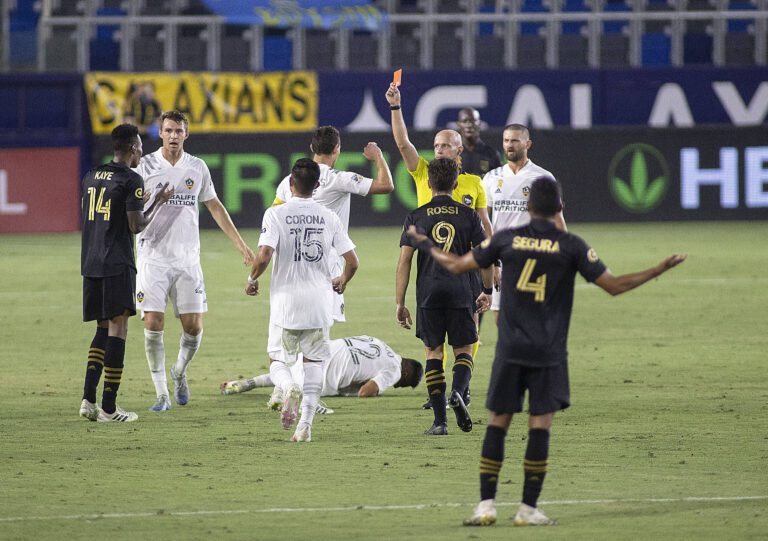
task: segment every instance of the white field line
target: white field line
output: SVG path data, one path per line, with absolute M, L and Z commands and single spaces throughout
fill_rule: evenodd
M 63 515 L 2 517 L 0 523 L 41 521 L 48 520 L 91 520 L 117 518 L 177 517 L 200 516 L 217 516 L 274 513 L 298 513 L 370 511 L 420 510 L 438 508 L 449 508 L 472 507 L 474 503 L 433 503 L 429 504 L 381 505 L 369 505 L 326 507 L 313 507 L 217 510 L 179 511 L 170 511 L 160 510 L 152 512 Z M 581 500 L 556 500 L 539 502 L 543 505 L 555 506 L 560 505 L 593 505 L 597 504 L 658 503 L 702 502 L 706 503 L 768 500 L 768 494 L 758 496 L 706 497 L 660 498 L 601 499 Z M 497 507 L 517 506 L 520 502 L 496 502 Z

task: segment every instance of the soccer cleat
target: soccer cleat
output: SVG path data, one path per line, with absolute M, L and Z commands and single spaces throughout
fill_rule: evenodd
M 173 367 L 171 367 L 170 372 L 171 377 L 174 383 L 174 397 L 177 404 L 183 406 L 187 404 L 189 400 L 189 395 L 190 395 L 186 377 L 186 372 L 179 376 L 177 376 Z
M 288 431 L 298 417 L 298 410 L 303 397 L 303 393 L 299 385 L 293 384 L 285 393 L 283 400 L 281 414 L 281 420 L 283 428 Z
M 454 390 L 451 393 L 448 405 L 452 408 L 456 418 L 457 424 L 462 431 L 466 432 L 470 432 L 473 426 L 471 418 L 462 398 L 458 392 Z
M 316 414 L 333 414 L 334 410 L 326 405 L 323 401 L 319 401 L 317 406 L 316 407 Z
M 496 521 L 497 516 L 494 499 L 487 499 L 479 502 L 475 508 L 472 516 L 463 521 L 463 526 L 488 526 L 493 525 Z
M 80 406 L 79 415 L 84 418 L 90 421 L 96 421 L 99 415 L 100 409 L 98 405 L 94 403 L 89 402 L 87 399 L 83 399 Z
M 425 435 L 434 436 L 441 436 L 448 435 L 447 424 L 437 424 L 435 423 L 428 429 L 424 433 Z
M 429 399 L 422 405 L 422 409 L 426 410 L 430 410 L 432 409 L 432 405 L 430 400 Z M 450 406 L 446 405 L 446 409 L 450 408 L 448 407 Z
M 274 411 L 278 411 L 282 409 L 284 391 L 279 387 L 275 386 L 269 399 L 267 403 L 268 408 Z
M 537 508 L 521 503 L 515 516 L 513 519 L 514 526 L 539 526 L 556 525 L 557 521 L 549 518 L 541 511 Z
M 297 427 L 295 432 L 290 439 L 291 442 L 311 442 L 311 426 L 306 426 L 301 428 Z
M 221 394 L 226 395 L 237 394 L 246 392 L 252 390 L 256 387 L 255 382 L 251 379 L 242 379 L 240 380 L 226 381 L 221 384 L 220 387 Z
M 124 410 L 121 407 L 117 406 L 115 412 L 111 414 L 109 414 L 100 409 L 97 420 L 99 422 L 130 422 L 138 420 L 138 415 L 134 412 L 128 412 Z
M 470 404 L 470 391 L 469 387 L 467 387 L 465 392 L 462 397 L 464 402 L 465 406 L 469 406 Z
M 162 395 L 157 398 L 155 403 L 149 408 L 149 411 L 158 412 L 167 411 L 171 409 L 171 405 L 168 395 Z

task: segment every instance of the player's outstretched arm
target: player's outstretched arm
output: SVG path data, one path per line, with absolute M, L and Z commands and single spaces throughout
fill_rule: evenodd
M 680 264 L 687 258 L 687 254 L 673 254 L 660 262 L 655 266 L 645 270 L 616 277 L 607 269 L 594 283 L 613 296 L 623 293 L 644 284 L 652 279 L 657 277 Z
M 429 254 L 438 263 L 447 270 L 454 274 L 460 274 L 480 268 L 471 251 L 461 256 L 448 252 L 444 252 L 435 245 L 426 235 L 419 233 L 415 226 L 411 225 L 407 231 L 407 235 L 416 241 L 418 249 Z
M 150 223 L 156 214 L 158 209 L 170 199 L 174 193 L 174 187 L 168 188 L 169 183 L 167 181 L 162 187 L 158 195 L 149 207 L 143 211 L 128 211 L 127 214 L 129 228 L 133 234 L 137 234 L 143 231 Z M 146 199 L 143 201 L 146 203 Z
M 219 227 L 235 245 L 242 256 L 244 265 L 252 264 L 255 256 L 254 253 L 241 237 L 228 212 L 218 198 L 218 197 L 205 201 L 204 203 Z
M 386 94 L 386 98 L 391 108 L 398 107 L 391 110 L 391 122 L 393 135 L 396 143 L 409 171 L 415 171 L 418 165 L 419 159 L 418 153 L 414 145 L 410 142 L 407 130 L 402 113 L 401 104 L 401 95 L 397 86 L 392 82 Z
M 335 292 L 341 294 L 345 291 L 346 286 L 355 274 L 359 266 L 359 260 L 354 250 L 351 250 L 341 255 L 345 261 L 345 266 L 342 275 L 332 280 L 332 285 Z
M 373 397 L 378 396 L 379 390 L 377 383 L 373 380 L 369 380 L 369 381 L 362 385 L 357 394 L 358 397 L 363 398 Z
M 368 160 L 372 161 L 376 164 L 377 172 L 377 177 L 371 185 L 368 194 L 388 194 L 394 192 L 394 184 L 390 169 L 385 159 L 381 150 L 375 142 L 369 142 L 363 150 L 363 154 Z
M 274 252 L 274 249 L 270 246 L 266 245 L 262 245 L 254 259 L 251 270 L 247 278 L 247 285 L 245 291 L 247 295 L 253 296 L 258 295 L 259 291 L 258 279 L 264 272 L 267 268 Z
M 409 311 L 405 305 L 405 299 L 410 277 L 413 256 L 415 249 L 409 246 L 402 246 L 396 272 L 396 319 L 401 327 L 407 329 L 411 329 L 412 321 Z

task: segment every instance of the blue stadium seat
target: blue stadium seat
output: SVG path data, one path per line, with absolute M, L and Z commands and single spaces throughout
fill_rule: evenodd
M 612 20 L 612 21 L 603 21 L 603 34 L 616 33 L 624 33 L 629 26 L 629 20 Z M 610 0 L 603 5 L 603 11 L 608 13 L 631 12 L 633 8 L 623 0 Z
M 683 60 L 684 64 L 712 64 L 712 59 L 713 39 L 711 35 L 705 32 L 692 32 L 686 33 L 683 37 Z
M 540 13 L 545 14 L 550 12 L 550 9 L 545 0 L 523 0 L 520 9 L 520 13 Z M 524 22 L 520 24 L 520 34 L 523 35 L 537 36 L 542 32 L 546 25 L 546 16 L 542 16 L 542 21 Z
M 738 20 L 729 20 L 727 23 L 727 32 L 747 32 L 754 26 L 754 19 L 742 19 Z M 727 5 L 727 10 L 732 11 L 753 11 L 758 9 L 755 3 L 748 0 L 732 0 Z
M 292 42 L 288 39 L 284 30 L 278 29 L 266 28 L 264 32 L 263 51 L 263 67 L 265 71 L 279 71 L 292 69 Z
M 662 32 L 651 32 L 643 35 L 641 39 L 642 63 L 643 66 L 665 66 L 670 65 L 670 60 L 671 44 L 669 36 Z
M 121 28 L 117 25 L 97 25 L 94 36 L 90 42 L 90 69 L 94 71 L 120 71 L 120 44 L 116 39 L 116 34 Z M 115 7 L 97 9 L 96 15 L 101 16 L 120 16 L 126 14 L 125 10 Z
M 565 0 L 560 10 L 565 13 L 589 13 L 593 10 L 586 4 L 584 0 Z M 587 28 L 587 19 L 583 21 L 567 21 L 562 23 L 561 28 L 561 34 L 582 34 Z

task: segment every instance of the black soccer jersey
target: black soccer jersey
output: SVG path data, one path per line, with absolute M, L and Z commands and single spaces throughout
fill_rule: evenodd
M 82 180 L 82 218 L 81 275 L 89 277 L 101 277 L 112 276 L 122 273 L 126 266 L 135 269 L 133 246 L 133 237 L 128 224 L 126 211 L 141 211 L 143 207 L 143 181 L 141 177 L 124 164 L 111 162 L 88 171 Z
M 478 140 L 474 150 L 471 151 L 465 147 L 461 154 L 462 171 L 482 177 L 491 170 L 501 166 L 501 159 L 498 151 L 481 140 Z
M 487 267 L 499 259 L 503 262 L 499 330 L 496 358 L 521 365 L 539 367 L 556 365 L 567 361 L 567 338 L 573 302 L 574 279 L 577 272 L 592 283 L 607 269 L 593 250 L 578 236 L 558 230 L 550 220 L 533 219 L 528 226 L 500 231 L 473 251 L 475 259 L 481 267 Z
M 413 241 L 405 233 L 410 225 L 414 225 L 444 250 L 459 255 L 467 253 L 472 247 L 480 244 L 485 238 L 484 231 L 476 211 L 453 200 L 451 196 L 441 195 L 435 197 L 428 203 L 411 212 L 406 218 L 400 245 L 414 246 Z M 417 280 L 416 289 L 417 305 L 421 308 L 464 308 L 473 306 L 474 297 L 469 274 L 455 275 L 448 272 L 427 255 L 419 252 L 417 258 Z

